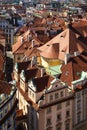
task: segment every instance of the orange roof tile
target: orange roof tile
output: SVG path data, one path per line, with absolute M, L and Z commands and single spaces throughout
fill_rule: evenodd
M 59 45 L 59 59 L 64 60 L 65 54 L 66 53 L 72 53 L 78 51 L 81 53 L 82 52 L 87 50 L 87 47 L 84 43 L 77 39 L 75 33 L 71 30 L 73 29 L 68 29 L 70 28 L 67 29 L 55 37 L 49 41 L 44 45 L 38 48 L 40 51 L 43 51 L 48 49 L 49 47 L 49 45 L 51 45 L 55 43 L 58 43 Z
M 25 57 L 29 57 L 38 56 L 40 55 L 39 52 L 36 47 L 32 48 L 28 48 L 26 52 L 25 53 Z
M 47 75 L 47 76 L 37 78 L 33 78 L 33 81 L 36 87 L 36 91 L 39 92 L 43 91 L 45 89 L 50 87 L 50 83 L 54 78 L 51 77 Z
M 12 86 L 8 83 L 4 81 L 0 81 L 0 94 L 4 94 L 2 93 L 9 95 L 11 91 Z
M 41 52 L 40 51 L 40 55 L 46 58 L 54 58 L 52 59 L 56 58 L 54 59 L 58 58 L 59 54 L 59 44 L 57 43 L 50 45 L 47 46 L 49 47 L 45 50 Z
M 61 80 L 69 85 L 71 85 L 71 82 L 80 78 L 82 70 L 83 71 L 87 71 L 87 56 L 81 55 L 70 59 L 68 63 L 63 65 L 62 65 L 61 69 L 62 73 L 60 76 L 60 78 Z
M 75 29 L 77 31 L 78 31 L 81 36 L 86 37 L 87 37 L 87 20 L 82 20 L 84 19 L 80 20 L 77 22 L 73 22 L 72 25 Z

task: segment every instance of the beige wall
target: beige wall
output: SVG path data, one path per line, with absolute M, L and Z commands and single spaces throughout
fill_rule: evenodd
M 23 114 L 26 115 L 28 113 L 27 108 L 28 103 L 27 102 L 21 94 L 19 91 L 19 109 L 22 109 L 23 110 Z
M 40 123 L 39 121 L 39 130 L 45 130 L 50 127 L 53 127 L 50 129 L 55 130 L 56 130 L 56 126 L 60 124 L 61 124 L 61 130 L 65 130 L 66 122 L 69 122 L 70 126 L 70 130 L 73 130 L 73 121 L 72 123 L 73 115 L 73 98 L 72 100 L 71 98 L 70 103 L 69 105 L 66 105 L 66 100 L 65 102 L 59 103 L 59 106 L 61 103 L 61 108 L 59 110 L 57 107 L 58 104 L 53 105 L 52 107 L 51 105 L 51 112 L 47 113 L 47 109 L 50 107 L 42 109 L 39 114 L 40 114 L 39 119 Z M 45 102 L 40 104 L 55 102 L 54 101 L 56 100 L 54 94 L 58 92 L 59 96 L 59 99 L 61 99 L 65 97 L 66 93 L 65 88 L 63 91 L 63 89 L 61 90 L 47 94 L 46 94 L 45 98 Z M 49 125 L 47 125 L 47 119 L 51 119 L 51 124 Z M 58 115 L 61 114 L 61 118 L 58 122 L 57 119 L 57 115 Z M 60 94 L 62 90 L 64 93 L 64 97 L 60 97 Z M 66 112 L 69 111 L 70 113 L 70 115 L 66 117 Z M 50 95 L 54 96 L 53 98 L 54 99 L 50 101 L 49 98 L 50 100 Z
M 14 78 L 16 81 L 17 83 L 19 81 L 19 77 L 18 73 L 14 70 Z

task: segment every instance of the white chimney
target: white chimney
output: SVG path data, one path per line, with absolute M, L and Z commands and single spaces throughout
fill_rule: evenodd
M 34 38 L 31 42 L 32 46 L 33 49 L 35 42 Z
M 31 39 L 31 35 L 27 35 L 27 41 L 29 42 Z
M 37 38 L 37 33 L 35 31 L 35 35 Z
M 49 33 L 47 31 L 47 36 L 49 36 Z
M 65 63 L 66 65 L 70 57 L 70 54 L 66 54 L 65 52 Z
M 32 68 L 34 64 L 32 60 L 31 61 L 31 66 Z
M 65 54 L 65 64 L 67 64 L 67 54 Z
M 31 67 L 37 63 L 37 59 L 36 56 L 33 56 L 31 62 Z
M 80 55 L 80 52 L 78 51 L 76 52 L 74 52 L 74 56 L 76 56 Z
M 25 42 L 24 41 L 22 35 L 21 38 L 21 43 Z
M 45 68 L 41 68 L 41 77 L 43 77 L 46 71 L 45 72 Z

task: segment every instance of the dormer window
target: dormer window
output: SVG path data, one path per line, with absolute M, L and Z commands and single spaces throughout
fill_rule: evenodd
M 20 60 L 20 57 L 18 57 L 17 60 Z

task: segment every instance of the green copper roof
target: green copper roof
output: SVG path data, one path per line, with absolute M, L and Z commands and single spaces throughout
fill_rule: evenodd
M 86 79 L 87 79 L 87 72 L 82 71 L 80 79 L 73 81 L 72 84 L 74 84 L 82 81 Z
M 54 76 L 59 74 L 62 73 L 60 68 L 61 68 L 62 65 L 56 65 L 58 66 L 54 66 L 46 68 L 46 71 L 50 74 Z

